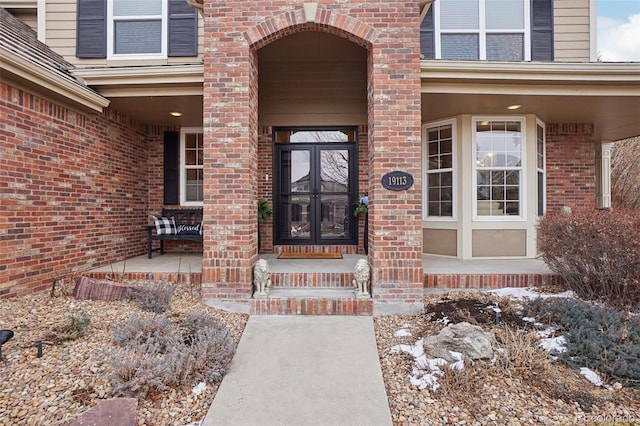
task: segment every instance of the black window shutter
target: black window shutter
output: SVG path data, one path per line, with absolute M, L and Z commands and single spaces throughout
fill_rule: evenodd
M 531 0 L 531 59 L 534 61 L 554 61 L 554 56 L 553 18 L 553 0 Z
M 430 6 L 421 24 L 420 33 L 421 53 L 422 59 L 434 59 L 435 57 L 434 36 L 433 5 Z
M 168 131 L 164 133 L 164 205 L 175 205 L 179 204 L 179 163 L 180 137 L 178 132 L 172 131 Z
M 107 5 L 106 0 L 77 0 L 77 21 L 76 44 L 76 56 L 79 58 L 106 58 L 106 45 L 107 29 L 106 25 Z
M 196 9 L 192 7 L 184 0 L 169 0 L 168 5 L 169 9 L 168 12 L 169 17 L 168 30 L 168 56 L 172 57 L 181 56 L 197 56 L 197 45 L 198 29 L 197 14 Z

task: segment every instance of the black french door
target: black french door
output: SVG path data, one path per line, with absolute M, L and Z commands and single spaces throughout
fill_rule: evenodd
M 274 244 L 300 244 L 317 245 L 340 244 L 357 244 L 357 222 L 352 214 L 357 194 L 357 148 L 355 143 L 325 142 L 301 143 L 274 144 Z

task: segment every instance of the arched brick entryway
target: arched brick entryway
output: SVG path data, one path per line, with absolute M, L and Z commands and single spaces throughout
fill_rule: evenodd
M 257 199 L 258 87 L 257 82 L 258 68 L 257 53 L 260 48 L 274 41 L 297 32 L 323 31 L 345 38 L 367 49 L 369 156 L 368 160 L 370 208 L 370 258 L 374 298 L 377 305 L 420 305 L 423 279 L 421 260 L 421 207 L 419 13 L 419 3 L 394 1 L 342 2 L 324 1 L 310 3 L 286 1 L 228 1 L 223 8 L 207 2 L 204 7 L 205 33 L 204 140 L 205 241 L 203 260 L 203 297 L 240 301 L 251 296 L 251 268 L 257 259 L 257 222 L 255 204 Z M 411 190 L 396 192 L 383 189 L 380 182 L 382 176 L 392 170 L 401 170 L 414 175 L 415 183 Z

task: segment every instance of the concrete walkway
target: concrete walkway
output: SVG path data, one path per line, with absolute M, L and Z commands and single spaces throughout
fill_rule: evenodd
M 229 370 L 222 383 L 202 426 L 238 425 L 243 426 L 294 425 L 298 426 L 315 425 L 329 426 L 334 425 L 392 425 L 376 347 L 372 317 L 272 316 L 250 316 Z

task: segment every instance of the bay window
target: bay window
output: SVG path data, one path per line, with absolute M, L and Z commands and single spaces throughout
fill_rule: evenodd
M 524 158 L 523 120 L 494 120 L 474 119 L 475 185 L 474 209 L 475 217 L 480 219 L 514 217 L 524 218 L 523 170 Z
M 426 214 L 428 218 L 453 218 L 454 208 L 454 127 L 452 122 L 426 128 L 424 135 L 425 168 Z

